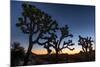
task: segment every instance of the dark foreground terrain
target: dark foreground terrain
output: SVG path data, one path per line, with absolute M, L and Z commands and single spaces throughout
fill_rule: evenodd
M 69 63 L 80 62 L 84 62 L 95 61 L 95 51 L 93 51 L 89 53 L 84 53 L 80 51 L 80 53 L 72 55 L 64 54 L 59 54 L 57 58 L 55 54 L 45 55 L 37 55 L 33 53 L 31 53 L 28 64 L 26 65 L 37 65 L 46 64 L 50 64 L 63 63 Z M 17 66 L 22 66 L 23 65 L 23 61 L 16 61 L 18 62 L 14 64 Z M 12 64 L 12 66 L 13 66 L 13 65 Z

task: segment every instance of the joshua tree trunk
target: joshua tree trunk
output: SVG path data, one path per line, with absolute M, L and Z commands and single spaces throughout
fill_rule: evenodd
M 59 42 L 57 40 L 56 47 L 56 63 L 58 63 L 59 59 L 59 50 L 60 44 L 63 38 L 62 35 Z
M 56 52 L 56 63 L 58 63 L 58 44 L 56 42 L 56 50 L 55 48 Z
M 32 40 L 32 35 L 30 33 L 29 38 L 29 45 L 28 50 L 25 56 L 24 60 L 24 64 L 22 65 L 27 65 L 29 58 L 33 45 Z
M 56 63 L 58 63 L 58 49 L 56 49 Z

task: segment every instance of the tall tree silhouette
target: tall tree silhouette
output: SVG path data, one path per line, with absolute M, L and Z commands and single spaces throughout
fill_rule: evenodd
M 45 42 L 42 42 L 41 44 L 40 40 L 43 39 L 44 39 L 43 36 L 45 37 L 45 40 L 48 40 L 49 36 L 45 36 L 43 35 L 51 32 L 55 32 L 57 28 L 58 25 L 56 21 L 54 20 L 52 20 L 51 16 L 50 16 L 46 13 L 45 13 L 39 9 L 37 8 L 33 5 L 27 3 L 23 3 L 25 4 L 22 4 L 22 8 L 23 10 L 22 15 L 23 16 L 19 17 L 19 22 L 15 25 L 20 28 L 23 33 L 28 35 L 29 39 L 29 46 L 24 60 L 24 64 L 22 65 L 27 65 L 29 56 L 31 52 L 33 45 L 37 43 L 37 44 L 42 45 L 44 45 Z M 33 36 L 36 36 L 34 40 L 33 37 Z M 48 35 L 50 35 L 49 33 Z
M 19 45 L 21 44 L 18 42 L 14 42 L 11 46 L 11 66 L 13 66 L 20 65 L 20 61 L 23 61 L 24 58 L 23 58 L 25 55 L 25 51 L 23 47 Z
M 60 37 L 58 37 L 59 35 L 56 34 L 54 33 L 50 33 L 51 34 L 51 37 L 48 39 L 47 43 L 44 45 L 44 48 L 46 48 L 48 51 L 49 55 L 51 51 L 50 47 L 53 47 L 56 52 L 56 62 L 58 62 L 58 55 L 60 51 L 62 51 L 63 49 L 68 48 L 69 50 L 74 50 L 74 48 L 71 48 L 69 46 L 73 46 L 74 45 L 74 43 L 72 43 L 72 40 L 68 40 L 68 41 L 63 41 L 65 38 L 67 38 L 67 37 L 73 37 L 73 35 L 69 33 L 69 29 L 68 29 L 68 26 L 66 24 L 65 27 L 61 27 L 61 28 L 59 28 L 59 31 L 60 31 L 61 35 Z M 62 43 L 63 42 L 63 43 Z M 62 43 L 62 44 L 61 44 Z
M 93 39 L 92 41 L 91 37 L 86 37 L 86 38 L 79 35 L 79 38 L 78 43 L 79 41 L 78 45 L 82 46 L 82 48 L 83 52 L 88 53 L 86 52 L 91 52 L 93 49 L 92 44 L 93 46 Z

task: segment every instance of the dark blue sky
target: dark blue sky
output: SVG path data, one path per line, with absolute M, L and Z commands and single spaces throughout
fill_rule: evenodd
M 79 35 L 86 36 L 84 37 L 89 36 L 91 36 L 94 41 L 95 37 L 95 7 L 93 6 L 88 6 L 84 5 L 86 6 L 78 5 L 73 5 L 57 4 L 53 4 L 41 3 L 31 2 L 33 3 L 29 3 L 35 5 L 36 7 L 49 14 L 54 19 L 58 22 L 60 26 L 64 26 L 66 23 L 69 27 L 70 32 L 75 36 L 72 38 L 74 43 L 77 45 L 73 46 L 77 48 L 76 49 L 81 47 L 77 46 L 78 36 Z M 17 41 L 21 43 L 23 45 L 21 46 L 27 47 L 28 45 L 28 36 L 25 34 L 21 33 L 21 30 L 14 25 L 18 22 L 18 17 L 20 17 L 21 16 L 22 8 L 21 6 L 23 2 L 21 1 L 11 1 L 11 43 L 15 41 Z M 41 49 L 37 46 L 34 46 L 33 50 L 34 49 Z

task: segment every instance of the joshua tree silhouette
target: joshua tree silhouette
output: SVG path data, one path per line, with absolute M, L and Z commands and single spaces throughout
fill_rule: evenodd
M 46 44 L 45 43 L 44 48 L 46 48 L 46 50 L 47 48 L 49 55 L 52 50 L 51 51 L 50 47 L 53 47 L 56 52 L 56 64 L 58 61 L 58 56 L 59 52 L 66 48 L 68 48 L 70 50 L 74 50 L 74 48 L 70 48 L 69 46 L 73 46 L 75 44 L 71 42 L 73 41 L 71 40 L 66 41 L 68 42 L 64 41 L 64 42 L 63 41 L 64 39 L 65 38 L 69 37 L 73 37 L 73 35 L 69 33 L 68 26 L 66 24 L 65 27 L 62 27 L 57 30 L 60 30 L 61 34 L 60 38 L 58 38 L 58 37 L 55 33 L 51 33 L 50 32 L 51 36 L 48 40 Z M 62 41 L 63 43 L 63 45 L 62 43 L 61 45 Z
M 87 37 L 85 38 L 79 35 L 79 38 L 78 43 L 79 41 L 78 45 L 82 46 L 82 48 L 83 52 L 88 53 L 86 52 L 90 52 L 94 49 L 93 48 L 92 46 L 94 41 L 90 38 L 92 37 Z
M 29 35 L 28 38 L 29 36 L 29 46 L 24 60 L 24 64 L 22 65 L 27 65 L 29 56 L 31 52 L 33 45 L 37 43 L 37 44 L 42 45 L 44 45 L 43 41 L 42 43 L 39 42 L 41 38 L 42 39 L 48 40 L 49 36 L 43 36 L 46 34 L 51 32 L 55 32 L 57 28 L 58 25 L 56 21 L 54 20 L 52 20 L 51 16 L 50 16 L 34 6 L 35 5 L 31 5 L 27 3 L 23 3 L 25 4 L 22 4 L 23 12 L 22 11 L 22 15 L 23 16 L 19 17 L 19 21 L 20 22 L 16 23 L 16 26 L 20 28 L 23 33 Z M 35 38 L 33 42 L 33 36 L 36 35 L 37 35 L 36 40 Z M 49 52 L 51 51 L 49 50 L 48 50 Z

